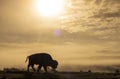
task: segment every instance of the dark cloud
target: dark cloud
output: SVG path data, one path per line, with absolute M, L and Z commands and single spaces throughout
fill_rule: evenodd
M 100 56 L 99 54 L 99 56 L 95 56 L 87 57 L 85 58 L 96 60 L 94 59 L 99 60 L 105 60 L 103 61 L 107 60 L 111 60 L 115 59 L 119 60 L 120 58 L 120 56 L 116 55 L 117 56 L 110 55 L 112 56 L 108 55 L 104 55 Z
M 114 12 L 104 13 L 100 13 L 93 16 L 91 17 L 98 18 L 108 18 L 115 17 L 119 18 L 120 16 L 120 11 L 118 12 Z
M 120 60 L 120 56 L 118 54 L 120 53 L 116 52 L 117 53 L 112 52 L 111 54 L 109 53 L 104 52 L 103 54 L 105 55 L 98 54 L 100 55 L 90 56 L 78 56 L 74 57 L 64 58 L 67 59 L 69 62 L 69 60 L 73 61 L 72 60 L 74 61 L 79 60 L 77 61 L 84 60 L 86 61 L 87 60 L 91 62 L 92 64 L 93 60 L 95 62 L 99 62 L 99 60 L 105 62 L 103 61 L 107 61 L 111 60 L 112 63 L 112 60 L 116 60 L 116 61 Z M 87 53 L 87 52 L 86 51 L 86 53 Z M 113 56 L 113 54 L 114 54 L 114 55 Z M 115 54 L 116 54 L 116 55 L 115 56 Z
M 119 3 L 120 1 L 120 0 L 104 0 L 104 2 L 113 4 L 114 3 Z
M 98 52 L 98 53 L 109 54 L 120 54 L 120 49 L 119 51 L 117 47 L 116 50 L 111 49 L 107 49 L 99 51 Z
M 103 1 L 101 0 L 96 0 L 95 3 L 95 4 L 99 4 Z
M 33 33 L 30 32 L 32 31 L 24 32 L 23 31 L 19 32 L 15 31 L 17 32 L 10 32 L 6 33 L 6 32 L 1 34 L 0 37 L 1 38 L 0 41 L 2 44 L 3 42 L 10 43 L 34 43 L 32 42 L 40 43 L 42 42 L 56 44 L 63 44 L 67 42 L 80 43 L 86 43 L 84 42 L 89 43 L 89 42 L 92 43 L 98 43 L 94 40 L 99 39 L 88 34 L 83 32 L 79 33 L 80 32 L 71 33 L 65 30 L 60 30 L 60 36 L 56 36 L 55 31 L 56 30 L 52 30 L 46 31 L 45 29 L 45 32 L 41 32 L 37 31 Z

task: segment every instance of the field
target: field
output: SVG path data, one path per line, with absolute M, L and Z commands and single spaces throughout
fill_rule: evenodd
M 19 72 L 5 72 L 1 71 L 0 74 L 0 79 L 120 79 L 120 74 L 119 73 L 115 74 L 117 73 L 99 73 L 85 72 L 63 72 L 49 73 L 39 73 L 27 72 L 23 71 Z

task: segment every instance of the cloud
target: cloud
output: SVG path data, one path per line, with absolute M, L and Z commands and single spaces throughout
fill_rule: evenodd
M 98 53 L 109 54 L 119 54 L 120 52 L 120 50 L 116 49 L 118 50 L 109 49 L 105 49 L 97 52 L 100 52 Z
M 92 59 L 105 60 L 103 61 L 107 60 L 112 60 L 116 59 L 119 60 L 120 58 L 120 56 L 92 56 L 87 58 Z M 112 62 L 113 61 L 111 61 L 111 62 Z
M 118 17 L 119 19 L 120 15 L 120 12 L 119 7 L 117 11 L 112 11 L 107 8 L 103 9 L 105 8 L 102 9 L 102 8 L 96 13 L 98 14 L 95 14 L 91 17 L 96 18 L 109 18 L 114 17 L 112 18 Z
M 112 13 L 114 12 L 105 13 L 100 13 L 93 16 L 95 18 L 107 18 L 114 17 L 118 17 L 116 18 L 120 17 L 120 11 L 116 12 Z
M 74 5 L 73 6 L 72 10 L 68 12 L 68 16 L 67 14 L 65 19 L 65 15 L 63 19 L 62 20 L 64 21 L 62 21 L 65 26 L 69 27 L 69 26 L 74 28 L 75 26 L 76 30 L 80 31 L 82 31 L 77 29 L 83 27 L 87 27 L 88 29 L 83 30 L 85 31 L 89 30 L 89 24 L 90 25 L 94 27 L 98 27 L 100 26 L 99 23 L 100 25 L 102 21 L 103 23 L 103 24 L 109 20 L 110 22 L 114 20 L 115 18 L 119 18 L 120 14 L 119 6 L 118 2 L 120 1 L 117 0 L 85 0 L 85 2 L 90 3 L 86 5 L 84 2 L 78 1 L 78 4 Z M 99 3 L 99 5 L 95 5 L 97 4 Z M 116 20 L 119 21 L 119 19 Z M 111 7 L 112 5 L 112 9 Z M 97 22 L 98 21 L 100 22 Z M 93 23 L 95 24 L 92 24 Z
M 97 38 L 87 34 L 88 33 L 81 32 L 80 34 L 79 32 L 71 33 L 65 30 L 60 30 L 60 35 L 58 36 L 55 35 L 55 29 L 53 30 L 48 29 L 50 30 L 48 31 L 45 30 L 45 32 L 39 32 L 39 30 L 35 32 L 30 33 L 32 32 L 31 31 L 25 32 L 21 31 L 23 32 L 19 32 L 15 31 L 17 32 L 11 32 L 13 31 L 6 33 L 1 33 L 0 38 L 1 38 L 0 41 L 2 43 L 35 43 L 33 42 L 40 43 L 44 43 L 59 44 L 64 44 L 68 42 L 79 43 L 85 43 L 87 44 L 90 40 L 92 44 L 93 43 L 96 43 L 96 41 L 95 41 Z
M 120 39 L 118 38 L 119 30 L 119 23 L 120 17 L 119 19 L 120 14 L 119 5 L 119 0 L 87 0 L 81 1 L 83 0 L 76 0 L 78 1 L 73 2 L 75 1 L 71 2 L 74 3 L 68 11 L 67 9 L 67 14 L 60 17 L 58 24 L 61 24 L 57 26 L 59 26 L 63 29 L 61 30 L 67 30 L 65 31 L 71 32 L 67 34 L 67 32 L 65 34 L 69 35 L 67 36 L 71 35 L 78 34 L 79 37 L 80 32 L 81 33 L 86 36 L 80 38 L 88 39 L 90 35 L 91 32 L 92 37 L 103 39 L 108 39 L 108 40 L 114 36 L 114 39 Z M 27 3 L 23 3 L 23 1 L 20 1 L 18 6 L 17 4 L 16 6 L 16 1 L 11 2 L 8 6 L 7 3 L 9 2 L 4 2 L 4 1 L 1 3 L 6 4 L 4 5 L 0 5 L 4 8 L 2 8 L 2 13 L 1 18 L 2 16 L 1 23 L 1 30 L 3 34 L 7 31 L 8 35 L 4 36 L 4 38 L 10 37 L 9 36 L 9 33 L 12 32 L 17 34 L 15 34 L 16 38 L 12 40 L 15 40 L 17 37 L 18 39 L 19 40 L 22 36 L 27 38 L 26 36 L 28 36 L 28 40 L 30 36 L 32 38 L 31 40 L 37 37 L 37 34 L 40 38 L 42 36 L 40 33 L 34 34 L 26 34 L 26 32 L 30 32 L 29 33 L 33 31 L 36 32 L 35 30 L 41 30 L 43 29 L 33 28 L 34 27 L 39 27 L 43 26 L 44 27 L 46 26 L 42 18 L 35 18 L 28 9 L 27 7 L 21 8 L 20 7 L 23 5 L 28 5 Z M 47 26 L 52 24 L 47 23 L 49 24 Z M 10 7 L 10 4 L 11 5 L 13 6 Z M 50 39 L 48 38 L 46 37 L 46 39 Z M 42 32 L 43 36 L 45 36 L 44 35 Z M 47 35 L 50 37 L 52 36 Z M 7 6 L 7 7 L 4 6 L 6 5 Z M 20 8 L 19 11 L 18 8 Z M 23 34 L 21 33 L 22 31 L 23 33 Z M 70 38 L 67 39 L 71 40 L 70 39 Z M 112 9 L 111 7 L 112 4 Z M 10 13 L 12 14 L 7 14 Z M 17 32 L 18 32 L 20 33 L 16 33 Z M 84 32 L 85 34 L 82 33 Z M 12 36 L 14 37 L 13 34 Z M 54 21 L 53 23 L 55 23 Z M 54 24 L 53 26 L 55 26 Z M 16 35 L 18 34 L 18 36 Z M 20 34 L 20 38 L 19 36 Z M 8 8 L 9 7 L 9 10 Z M 16 8 L 17 7 L 17 10 Z M 107 29 L 104 29 L 105 28 Z M 71 34 L 72 33 L 74 34 Z M 11 34 L 10 35 L 11 37 Z M 88 35 L 88 38 L 87 37 Z
M 59 44 L 64 44 L 67 42 L 77 43 L 82 44 L 80 43 L 88 44 L 86 43 L 93 44 L 99 44 L 99 42 L 104 42 L 115 41 L 119 42 L 120 37 L 119 36 L 120 31 L 119 24 L 119 19 L 120 21 L 119 14 L 119 6 L 118 4 L 119 0 L 83 0 L 78 0 L 75 5 L 74 3 L 69 9 L 66 15 L 61 16 L 58 20 L 58 24 L 56 24 L 56 21 L 45 21 L 41 18 L 38 18 L 32 15 L 30 11 L 29 12 L 27 7 L 24 8 L 26 9 L 20 8 L 23 3 L 21 0 L 19 5 L 18 5 L 13 1 L 14 3 L 11 2 L 9 5 L 6 4 L 8 7 L 6 9 L 4 5 L 3 6 L 2 13 L 0 21 L 1 26 L 0 37 L 0 42 L 7 42 L 11 43 L 14 42 L 19 43 L 23 43 L 28 42 L 26 43 L 39 42 Z M 55 32 L 57 26 L 60 27 L 60 36 L 56 37 Z M 19 12 L 16 8 L 12 8 L 16 6 L 17 7 L 19 7 L 20 9 Z M 11 10 L 12 10 L 10 15 L 9 13 L 9 8 Z M 50 29 L 51 26 L 55 26 L 55 28 Z M 13 7 L 9 7 L 11 4 L 12 6 Z M 112 8 L 110 8 L 111 6 L 112 4 Z M 48 23 L 51 22 L 53 23 Z

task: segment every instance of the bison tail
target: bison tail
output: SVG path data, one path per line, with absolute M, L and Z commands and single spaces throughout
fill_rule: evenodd
M 28 56 L 25 61 L 25 63 L 26 63 L 29 57 L 30 56 Z

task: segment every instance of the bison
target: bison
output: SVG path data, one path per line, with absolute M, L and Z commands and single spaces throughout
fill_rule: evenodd
M 29 60 L 28 64 L 27 71 L 29 71 L 29 67 L 31 66 L 34 72 L 35 70 L 34 65 L 38 65 L 38 69 L 37 71 L 38 73 L 41 68 L 42 66 L 44 69 L 46 73 L 47 71 L 47 67 L 50 66 L 55 72 L 56 67 L 57 69 L 58 63 L 57 61 L 52 59 L 51 55 L 50 55 L 46 53 L 36 53 L 38 54 L 33 54 L 29 56 L 26 58 L 26 63 L 28 59 Z

